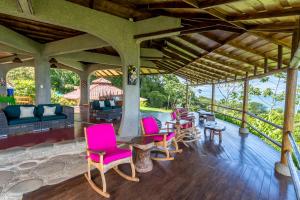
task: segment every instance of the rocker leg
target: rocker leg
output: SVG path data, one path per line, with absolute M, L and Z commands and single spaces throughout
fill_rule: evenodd
M 175 148 L 175 150 L 169 152 L 174 153 L 181 153 L 182 151 L 182 149 L 179 149 L 178 144 L 175 138 L 174 139 L 173 137 L 172 142 Z
M 106 198 L 109 198 L 110 196 L 110 194 L 106 192 L 106 182 L 103 171 L 99 170 L 100 172 L 101 177 L 102 181 L 103 189 L 101 189 L 96 185 L 92 179 L 87 176 L 89 176 L 86 172 L 85 174 L 85 178 L 86 178 L 88 182 L 95 191 L 99 194 Z
M 116 171 L 117 175 L 118 174 L 125 179 L 131 181 L 139 182 L 139 178 L 135 177 L 135 168 L 133 163 L 132 162 L 130 163 L 132 172 L 132 176 L 129 176 L 124 173 L 118 169 L 118 166 L 112 168 Z

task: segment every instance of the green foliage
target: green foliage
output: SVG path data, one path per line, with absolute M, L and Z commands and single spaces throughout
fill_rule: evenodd
M 75 73 L 67 70 L 57 69 L 52 69 L 50 70 L 51 84 L 52 88 L 54 88 L 58 93 L 63 94 L 67 93 L 73 90 L 74 90 L 74 86 L 79 86 L 80 84 L 80 77 Z
M 154 91 L 150 92 L 149 96 L 148 94 L 150 104 L 148 104 L 152 107 L 158 108 L 162 108 L 164 105 L 164 101 L 165 103 L 166 99 L 165 95 L 162 94 L 158 91 Z
M 17 79 L 13 81 L 13 83 L 15 91 L 15 96 L 29 96 L 35 99 L 35 82 L 32 80 L 25 80 Z

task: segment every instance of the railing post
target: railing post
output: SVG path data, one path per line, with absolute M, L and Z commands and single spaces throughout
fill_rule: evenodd
M 249 131 L 247 127 L 247 117 L 248 107 L 249 91 L 249 80 L 247 77 L 244 81 L 243 99 L 243 103 L 242 118 L 242 123 L 240 128 L 239 131 L 241 134 L 245 134 L 249 133 Z
M 286 86 L 285 105 L 284 116 L 283 133 L 282 138 L 281 157 L 280 162 L 275 163 L 275 170 L 279 173 L 286 176 L 290 176 L 290 171 L 287 164 L 287 160 L 286 153 L 287 151 L 291 151 L 291 145 L 289 139 L 289 132 L 293 132 L 294 128 L 294 124 L 295 106 L 296 100 L 297 80 L 298 68 L 291 66 L 287 69 Z M 300 36 L 300 32 L 298 28 L 293 34 L 292 42 L 292 46 L 291 59 L 292 60 L 295 53 L 299 46 L 298 47 Z M 297 23 L 299 26 L 300 22 L 298 18 Z
M 215 85 L 213 82 L 212 87 L 212 91 L 211 106 L 211 112 L 214 112 L 215 110 Z

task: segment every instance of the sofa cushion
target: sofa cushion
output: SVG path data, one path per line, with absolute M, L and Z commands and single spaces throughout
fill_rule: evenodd
M 40 117 L 41 121 L 49 121 L 54 120 L 65 119 L 68 117 L 64 114 L 57 114 L 59 115 L 45 116 Z
M 35 117 L 34 115 L 34 111 L 35 107 L 28 107 L 20 106 L 20 114 L 19 118 L 26 118 Z
M 106 107 L 111 107 L 110 102 L 110 100 L 106 99 L 104 102 Z
M 14 125 L 25 124 L 29 123 L 38 122 L 39 120 L 39 118 L 35 117 L 29 117 L 27 118 L 23 118 L 17 119 L 19 118 L 13 119 L 9 119 L 8 121 L 8 125 Z
M 96 110 L 100 110 L 100 105 L 98 100 L 94 100 L 92 103 L 92 109 Z
M 18 119 L 20 116 L 20 106 L 27 107 L 34 107 L 34 105 L 10 105 L 6 107 L 3 110 L 3 111 L 5 114 L 8 120 L 11 119 Z M 36 114 L 36 107 L 34 110 L 34 114 Z
M 62 106 L 59 104 L 41 104 L 37 106 L 37 110 L 36 114 L 38 117 L 42 117 L 44 112 L 44 106 L 50 106 L 48 107 L 54 106 L 56 107 L 55 114 L 57 115 L 62 114 L 63 110 Z

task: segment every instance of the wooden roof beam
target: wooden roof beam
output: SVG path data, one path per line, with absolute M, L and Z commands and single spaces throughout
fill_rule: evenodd
M 275 61 L 273 62 L 278 62 L 278 59 L 271 56 L 269 56 L 266 54 L 258 51 L 254 49 L 249 48 L 245 46 L 243 46 L 233 42 L 231 42 L 227 44 L 235 48 L 240 49 L 247 52 L 260 56 L 264 58 L 266 57 L 267 58 L 270 60 Z M 283 60 L 283 64 L 288 65 L 288 62 L 284 61 Z
M 300 9 L 299 7 L 295 7 L 293 8 L 284 8 L 280 10 L 276 10 L 260 12 L 252 14 L 246 14 L 238 16 L 230 16 L 226 17 L 226 20 L 234 22 L 239 21 L 259 20 L 262 19 L 280 17 L 285 17 L 299 15 L 300 11 Z
M 226 57 L 230 59 L 238 61 L 238 62 L 252 66 L 252 67 L 257 66 L 261 68 L 264 68 L 264 66 L 260 64 L 254 63 L 247 60 L 236 55 L 229 54 L 221 51 L 214 51 L 213 53 Z
M 246 29 L 245 25 L 239 22 L 227 21 L 226 16 L 223 14 L 213 9 L 204 9 L 204 11 L 219 19 L 223 21 L 229 22 L 230 24 L 234 25 L 239 28 L 246 30 Z M 248 31 L 248 33 L 264 39 L 272 43 L 283 46 L 290 49 L 291 47 L 292 46 L 281 41 L 276 39 L 269 36 L 267 36 L 261 33 L 254 32 L 250 33 Z M 200 7 L 197 2 L 197 0 L 185 0 L 186 2 L 190 2 L 190 4 L 197 8 L 201 8 Z
M 247 29 L 251 31 L 255 31 L 272 32 L 290 32 L 296 28 L 296 24 L 293 22 L 285 22 L 283 23 L 275 23 L 267 24 L 255 25 L 247 26 Z
M 276 39 L 269 35 L 266 35 L 262 33 L 256 32 L 251 32 L 250 34 L 263 39 L 272 43 L 277 44 L 275 45 L 280 45 L 286 48 L 291 49 L 291 45 L 280 40 Z
M 199 61 L 193 63 L 197 64 L 201 64 L 211 68 L 214 69 L 224 72 L 230 75 L 244 75 L 244 73 L 242 73 L 236 70 L 232 70 L 227 68 L 228 67 L 224 68 L 224 66 L 220 66 L 219 64 L 215 64 L 214 62 L 213 66 L 210 62 L 205 62 L 207 61 L 200 59 L 202 60 L 197 60 Z
M 195 66 L 198 70 L 199 68 L 200 67 L 210 72 L 221 75 L 221 76 L 226 77 L 234 78 L 231 73 L 225 72 L 221 70 L 219 70 L 210 66 L 200 63 L 195 63 L 191 64 L 187 67 L 192 66 L 193 66 L 193 69 Z
M 201 56 L 202 54 L 198 51 L 197 51 L 194 49 L 188 46 L 186 46 L 181 43 L 177 41 L 172 38 L 167 38 L 166 41 L 171 44 L 176 46 L 181 49 L 185 51 L 187 51 L 191 54 L 192 54 L 197 57 Z
M 251 73 L 253 72 L 252 68 L 251 70 L 247 68 L 241 68 L 241 66 L 236 65 L 232 63 L 221 61 L 220 60 L 215 58 L 211 56 L 205 56 L 207 57 L 203 57 L 202 59 L 207 60 L 210 62 L 217 63 L 221 65 L 226 66 L 228 68 L 230 68 L 234 70 L 239 70 L 243 72 L 244 72 L 245 75 L 247 73 L 245 72 Z
M 193 6 L 198 8 L 203 9 L 211 8 L 223 5 L 232 3 L 240 1 L 241 0 L 209 0 L 198 2 L 200 1 L 194 0 L 182 0 L 185 2 Z

